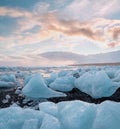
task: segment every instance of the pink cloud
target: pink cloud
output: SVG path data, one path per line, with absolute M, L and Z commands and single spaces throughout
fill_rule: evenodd
M 31 13 L 25 10 L 15 8 L 1 7 L 0 8 L 0 16 L 8 16 L 16 18 L 17 17 L 30 17 L 31 15 Z
M 97 19 L 88 20 L 84 21 L 79 20 L 67 20 L 63 18 L 62 19 L 57 16 L 58 14 L 58 12 L 47 12 L 43 14 L 36 13 L 18 9 L 14 9 L 5 7 L 0 7 L 0 16 L 4 16 L 7 15 L 13 17 L 22 17 L 20 21 L 19 19 L 18 26 L 19 24 L 19 29 L 17 30 L 16 31 L 13 36 L 8 38 L 8 39 L 11 38 L 13 42 L 17 42 L 19 44 L 27 44 L 39 42 L 45 40 L 49 38 L 58 36 L 58 35 L 62 34 L 69 38 L 69 37 L 73 37 L 74 38 L 75 36 L 80 37 L 84 37 L 88 39 L 88 40 L 92 40 L 93 42 L 102 43 L 108 46 L 110 46 L 109 43 L 110 42 L 112 41 L 116 43 L 118 42 L 120 34 L 120 20 L 110 20 L 101 18 Z M 32 29 L 32 28 L 37 25 L 41 26 L 41 30 L 36 33 L 32 34 L 33 33 L 28 33 L 30 29 Z M 0 40 L 5 40 L 2 38 L 0 38 Z M 110 45 L 113 46 L 117 46 L 115 45 Z M 24 32 L 27 30 L 28 32 Z

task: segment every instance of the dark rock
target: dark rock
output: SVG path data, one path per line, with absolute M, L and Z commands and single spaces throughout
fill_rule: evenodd
M 79 89 L 74 88 L 72 91 L 68 92 L 66 92 L 67 96 L 65 97 L 53 98 L 49 98 L 48 100 L 53 102 L 56 103 L 63 101 L 79 100 L 84 101 L 89 103 L 93 103 L 98 104 L 104 101 L 109 100 L 117 102 L 120 102 L 120 87 L 112 96 L 108 97 L 104 97 L 96 99 L 93 98 L 89 95 L 85 93 L 78 90 Z
M 34 100 L 28 99 L 28 101 L 24 100 L 26 99 L 24 95 L 20 94 L 16 94 L 16 92 L 15 92 L 17 88 L 13 88 L 15 89 L 4 90 L 0 90 L 0 108 L 4 108 L 9 107 L 14 103 L 15 103 L 19 106 L 24 108 L 27 107 L 33 108 L 34 107 L 38 107 L 38 105 L 40 102 L 47 101 L 42 99 L 38 100 Z M 73 90 L 69 92 L 65 92 L 67 96 L 65 97 L 59 97 L 49 98 L 48 101 L 53 101 L 51 102 L 57 103 L 63 101 L 79 100 L 84 101 L 89 103 L 93 103 L 98 104 L 104 101 L 109 100 L 117 102 L 120 102 L 120 87 L 112 96 L 108 97 L 105 97 L 97 99 L 92 98 L 91 96 L 85 93 L 78 90 L 79 89 L 74 88 Z M 8 96 L 10 96 L 8 100 L 7 98 L 7 101 L 3 101 L 6 100 L 6 94 Z M 37 110 L 38 110 L 38 108 L 34 108 Z

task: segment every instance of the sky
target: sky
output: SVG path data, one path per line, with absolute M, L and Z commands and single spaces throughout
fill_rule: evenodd
M 48 66 L 53 64 L 55 65 L 62 64 L 66 64 L 73 63 L 69 60 L 63 61 L 57 61 L 51 62 L 51 59 L 40 56 L 41 53 L 52 52 L 56 51 L 63 52 L 69 52 L 73 53 L 86 55 L 100 53 L 115 51 L 120 50 L 120 0 L 59 0 L 0 0 L 0 66 L 14 66 L 18 65 L 23 66 Z

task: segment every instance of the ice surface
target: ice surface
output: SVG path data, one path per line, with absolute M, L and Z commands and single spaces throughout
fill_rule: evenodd
M 95 118 L 96 110 L 96 108 L 94 104 L 91 105 L 83 102 L 77 101 L 73 101 L 69 102 L 70 101 L 66 102 L 62 102 L 58 103 L 58 107 L 60 120 L 64 128 L 65 129 L 91 129 L 93 122 Z
M 0 87 L 7 87 L 8 88 L 16 86 L 15 85 L 15 83 L 11 82 L 0 81 Z
M 0 78 L 0 87 L 5 87 L 9 88 L 10 87 L 14 87 L 16 84 L 16 78 L 14 74 L 4 74 L 6 75 L 1 75 Z
M 24 78 L 24 85 L 26 85 L 34 75 L 35 74 L 31 75 L 26 75 Z
M 65 94 L 55 91 L 51 90 L 53 89 L 48 88 L 44 81 L 44 80 L 40 74 L 37 74 L 33 76 L 30 80 L 25 86 L 22 90 L 23 94 L 27 96 L 27 97 L 36 98 L 45 98 L 56 97 L 67 96 Z
M 16 82 L 16 78 L 14 74 L 4 74 L 6 75 L 1 75 L 0 77 L 0 81 L 9 82 Z
M 56 116 L 58 115 L 58 108 L 56 104 L 52 102 L 42 102 L 44 103 L 40 103 L 39 106 L 40 111 L 42 111 L 46 113 L 51 115 Z
M 19 107 L 13 107 L 5 108 L 0 110 L 0 129 L 119 129 L 120 127 L 120 103 L 119 103 L 108 101 L 102 103 L 97 105 L 84 102 L 75 100 L 77 101 L 71 101 L 61 102 L 57 104 L 53 104 L 48 102 L 45 102 L 39 105 L 41 110 L 39 111 L 34 110 L 30 109 L 22 109 Z M 53 114 L 56 112 L 56 108 L 58 113 L 54 116 Z M 48 111 L 51 110 L 51 112 Z
M 47 85 L 48 85 L 53 82 L 54 82 L 54 80 L 58 77 L 58 73 L 52 73 L 51 72 L 50 77 L 46 78 L 45 81 Z
M 120 127 L 120 103 L 113 102 L 109 101 L 105 101 L 107 102 L 104 102 L 101 104 L 97 106 L 96 119 L 94 121 L 93 128 L 91 129 L 119 129 Z
M 63 70 L 58 73 L 58 77 L 63 77 L 67 75 L 70 71 L 67 70 Z
M 113 78 L 113 81 L 118 82 L 120 82 L 120 71 L 119 71 L 115 74 L 115 78 Z
M 42 125 L 41 125 L 40 129 L 61 129 L 61 125 L 59 120 L 57 118 L 50 115 L 45 115 L 43 119 Z
M 72 76 L 62 76 L 64 77 L 59 77 L 53 82 L 49 85 L 49 87 L 55 90 L 62 91 L 70 91 L 74 88 L 74 84 L 75 78 Z
M 116 70 L 112 68 L 109 68 L 105 70 L 107 74 L 111 79 L 114 78 L 116 71 Z
M 0 111 L 0 122 L 1 124 L 0 129 L 25 129 L 26 126 L 26 129 L 32 129 L 29 127 L 35 127 L 36 123 L 38 126 L 38 127 L 36 128 L 31 128 L 34 129 L 39 129 L 39 128 L 42 123 L 43 118 L 44 114 L 42 112 L 36 111 L 29 109 L 24 109 L 24 110 L 18 107 L 12 107 L 8 108 L 2 109 Z M 29 125 L 27 124 L 28 122 L 29 120 Z M 34 121 L 35 123 L 32 122 Z
M 31 120 L 27 120 L 25 121 L 22 129 L 38 129 L 39 128 L 39 124 L 37 123 L 39 123 L 38 119 L 29 119 Z
M 84 73 L 82 76 L 77 79 L 76 79 L 75 83 L 75 87 L 82 91 L 83 92 L 84 92 L 90 95 L 94 98 L 98 98 L 111 96 L 116 90 L 117 88 L 118 90 L 118 86 L 115 86 L 117 85 L 113 82 L 112 81 L 107 75 L 104 71 L 97 71 L 95 72 L 90 72 L 92 73 L 88 72 Z

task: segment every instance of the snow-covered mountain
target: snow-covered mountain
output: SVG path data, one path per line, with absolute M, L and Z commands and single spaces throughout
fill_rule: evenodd
M 120 51 L 116 51 L 112 52 L 104 53 L 89 55 L 81 55 L 69 52 L 60 52 L 54 51 L 56 52 L 48 52 L 40 54 L 39 55 L 52 61 L 72 61 L 77 64 L 81 64 L 94 63 L 113 63 L 120 62 Z

